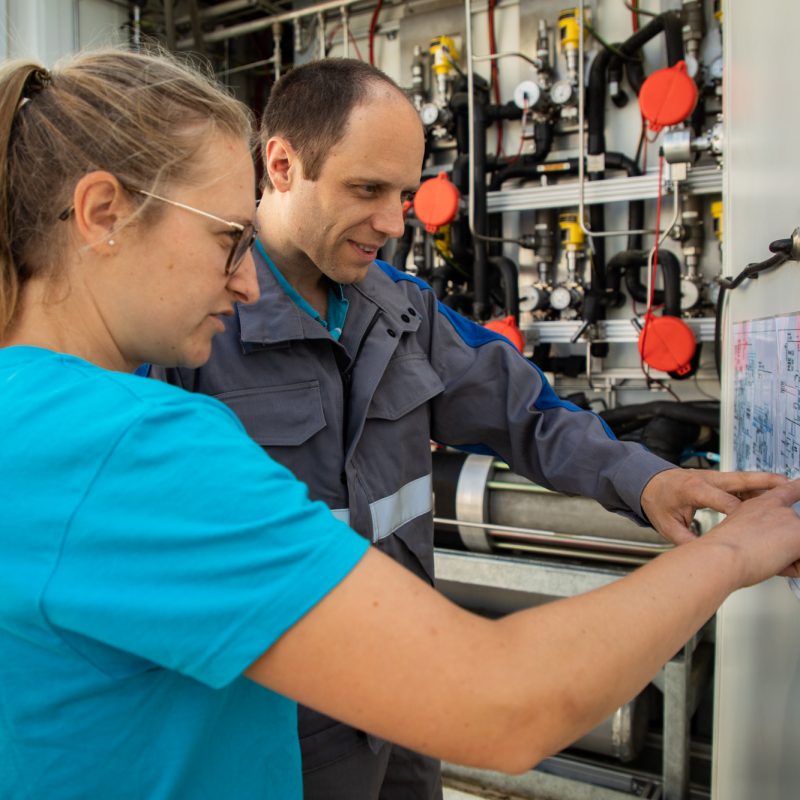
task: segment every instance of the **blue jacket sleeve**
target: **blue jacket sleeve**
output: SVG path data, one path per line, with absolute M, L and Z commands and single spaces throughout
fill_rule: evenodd
M 444 384 L 445 391 L 433 400 L 432 436 L 438 442 L 473 452 L 496 453 L 518 473 L 544 486 L 568 494 L 591 496 L 611 511 L 634 513 L 639 521 L 646 522 L 640 501 L 643 489 L 655 474 L 675 466 L 650 453 L 641 445 L 618 441 L 599 416 L 559 399 L 539 368 L 523 356 L 503 337 L 469 321 L 437 301 L 431 291 L 421 291 L 427 309 L 429 360 Z

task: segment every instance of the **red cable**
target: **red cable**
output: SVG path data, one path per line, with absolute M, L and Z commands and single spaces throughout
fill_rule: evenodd
M 652 314 L 652 309 L 655 290 L 655 282 L 656 270 L 658 262 L 660 233 L 660 225 L 663 194 L 662 180 L 664 157 L 662 154 L 659 158 L 658 183 L 658 189 L 656 211 L 656 236 L 651 276 L 651 280 L 650 295 L 648 299 L 648 314 Z
M 375 65 L 374 56 L 374 43 L 378 16 L 381 9 L 383 0 L 378 0 L 371 18 L 369 30 L 369 63 L 373 66 Z
M 639 28 L 639 15 L 637 11 L 632 9 L 632 25 L 634 33 L 638 32 Z M 638 0 L 631 0 L 631 5 L 636 9 L 638 5 Z
M 497 52 L 496 44 L 494 10 L 495 10 L 496 0 L 488 0 L 488 26 L 490 55 L 494 56 Z M 500 106 L 499 71 L 496 58 L 491 60 L 491 81 L 496 105 Z M 496 154 L 499 158 L 502 152 L 502 146 L 503 132 L 502 121 L 497 120 L 497 135 Z
M 645 347 L 649 324 L 653 318 L 653 306 L 655 290 L 656 271 L 658 262 L 660 233 L 660 226 L 663 194 L 662 181 L 664 158 L 662 154 L 659 159 L 657 204 L 656 205 L 656 236 L 654 248 L 652 265 L 650 265 L 650 288 L 648 296 L 643 329 L 640 356 L 640 364 L 643 372 L 648 381 L 650 380 L 649 374 L 644 365 L 644 359 Z

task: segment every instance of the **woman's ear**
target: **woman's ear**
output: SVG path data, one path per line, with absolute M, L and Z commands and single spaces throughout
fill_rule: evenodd
M 116 252 L 118 231 L 122 222 L 130 215 L 132 208 L 130 197 L 119 181 L 112 173 L 104 171 L 93 171 L 83 175 L 76 185 L 73 195 L 73 214 L 76 231 L 85 245 L 100 255 L 109 255 Z

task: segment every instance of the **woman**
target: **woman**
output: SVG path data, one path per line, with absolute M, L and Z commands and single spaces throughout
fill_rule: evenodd
M 249 440 L 229 410 L 210 399 L 131 375 L 139 363 L 200 365 L 235 302 L 252 302 L 258 294 L 252 260 L 254 176 L 249 153 L 250 120 L 244 108 L 199 76 L 161 57 L 111 51 L 77 56 L 51 75 L 36 65 L 14 62 L 0 72 L 2 274 L 0 293 L 0 428 L 4 453 L 0 471 L 0 796 L 29 798 L 299 798 L 301 791 L 294 699 L 408 747 L 458 762 L 521 771 L 574 739 L 636 693 L 733 590 L 782 571 L 800 556 L 800 521 L 788 506 L 800 497 L 799 484 L 788 484 L 748 503 L 704 539 L 686 544 L 604 590 L 489 622 L 456 608 L 350 531 Z

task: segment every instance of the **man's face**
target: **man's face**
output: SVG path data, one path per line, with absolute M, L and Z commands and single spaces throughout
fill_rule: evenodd
M 389 238 L 402 236 L 404 229 L 402 203 L 418 188 L 424 152 L 424 139 L 421 125 L 413 106 L 394 92 L 376 92 L 371 100 L 352 111 L 344 137 L 329 153 L 315 182 L 299 177 L 290 189 L 289 218 L 293 243 L 331 280 L 345 284 L 356 283 L 364 277 L 378 250 Z

